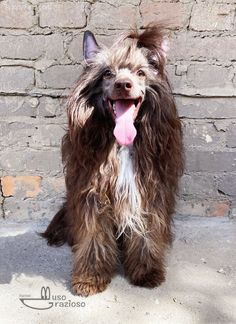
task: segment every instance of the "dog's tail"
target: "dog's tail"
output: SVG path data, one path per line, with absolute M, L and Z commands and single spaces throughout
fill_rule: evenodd
M 48 244 L 49 245 L 53 245 L 60 246 L 67 242 L 67 226 L 65 217 L 66 213 L 66 207 L 65 203 L 62 207 L 54 217 L 48 226 L 45 232 L 41 233 L 40 232 L 40 236 L 46 239 Z

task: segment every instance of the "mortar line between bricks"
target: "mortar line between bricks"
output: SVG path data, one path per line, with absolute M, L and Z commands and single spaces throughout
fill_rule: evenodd
M 202 122 L 203 120 L 206 121 L 207 125 L 209 123 L 213 125 L 215 128 L 214 122 L 217 121 L 232 120 L 236 120 L 236 117 L 192 117 L 181 115 L 180 118 L 182 120 L 194 121 L 198 121 L 198 120 Z
M 232 30 L 234 27 L 234 25 L 236 21 L 236 7 L 234 11 L 234 16 L 232 20 Z
M 11 92 L 13 93 L 0 92 L 0 97 L 12 97 L 16 96 L 23 97 L 32 97 L 36 98 L 43 97 L 55 98 L 59 98 L 63 99 L 68 97 L 68 95 L 62 95 L 64 94 L 56 95 L 50 94 L 52 95 L 41 93 L 25 93 Z
M 172 91 L 173 95 L 182 97 L 199 98 L 199 99 L 204 98 L 211 98 L 209 99 L 214 98 L 236 98 L 236 94 L 234 95 L 235 94 L 229 95 L 220 95 L 222 94 L 216 95 L 212 95 L 212 96 L 201 94 L 202 95 L 197 94 L 193 95 L 195 94 L 186 94 Z
M 83 28 L 87 29 L 89 22 L 89 21 L 91 17 L 91 13 L 93 2 L 92 3 L 88 2 L 87 1 L 88 5 L 87 3 L 87 8 L 85 8 L 85 26 Z
M 138 6 L 139 13 L 141 20 L 143 20 L 142 11 L 141 10 L 142 0 L 140 0 Z
M 42 97 L 61 98 L 67 98 L 68 96 L 69 95 L 58 94 L 60 95 L 47 94 L 42 92 L 38 93 L 17 92 L 16 92 L 0 92 L 0 96 L 17 96 L 28 97 L 26 96 L 35 97 Z M 173 95 L 180 97 L 196 98 L 200 99 L 202 98 L 207 99 L 221 99 L 232 98 L 236 98 L 236 94 L 230 95 L 213 95 L 211 96 L 207 95 L 203 95 L 185 94 L 177 92 L 173 92 Z M 67 89 L 50 89 L 53 91 L 64 91 Z M 44 89 L 40 89 L 38 90 L 42 90 Z
M 58 94 L 59 95 L 55 94 L 37 93 L 29 93 L 13 92 L 9 93 L 5 92 L 0 92 L 0 96 L 5 97 L 11 97 L 15 96 L 24 97 L 33 97 L 37 98 L 40 97 L 59 98 L 63 99 L 68 97 L 68 95 Z M 211 96 L 204 95 L 198 96 L 200 95 L 194 95 L 182 94 L 173 92 L 173 95 L 179 98 L 182 97 L 197 99 L 232 99 L 236 98 L 236 95 L 228 95 L 222 96 L 224 95 L 215 96 L 217 95 Z M 59 89 L 52 89 L 55 90 L 61 90 Z M 223 120 L 226 117 L 222 117 Z

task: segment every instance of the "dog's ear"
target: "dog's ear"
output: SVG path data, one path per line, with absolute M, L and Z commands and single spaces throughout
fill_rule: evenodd
M 163 74 L 165 65 L 167 61 L 166 57 L 169 49 L 169 44 L 167 36 L 166 28 L 161 24 L 156 24 L 150 23 L 145 29 L 142 33 L 137 35 L 137 41 L 138 47 L 144 48 L 148 49 L 147 57 L 151 64 L 156 70 L 159 73 Z
M 160 41 L 160 45 L 157 47 L 150 50 L 151 56 L 150 54 L 151 61 L 156 62 L 157 66 L 161 67 L 160 66 L 160 64 L 165 65 L 167 61 L 167 56 L 169 49 L 169 41 L 167 37 L 163 37 Z
M 164 37 L 162 40 L 161 44 L 161 48 L 164 56 L 166 59 L 167 55 L 167 54 L 169 50 L 169 41 L 167 37 Z
M 100 47 L 99 47 L 95 38 L 95 37 L 92 32 L 88 31 L 85 31 L 83 39 L 83 53 L 85 61 L 88 63 L 92 62 L 92 61 L 96 55 L 100 50 Z

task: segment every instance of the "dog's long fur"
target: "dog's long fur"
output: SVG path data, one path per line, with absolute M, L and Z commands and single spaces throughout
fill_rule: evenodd
M 178 179 L 183 170 L 181 121 L 180 122 L 165 70 L 166 57 L 165 30 L 160 24 L 150 25 L 141 33 L 133 31 L 123 36 L 109 49 L 99 47 L 91 33 L 86 35 L 84 50 L 87 63 L 81 76 L 68 100 L 68 130 L 62 141 L 62 154 L 65 172 L 67 195 L 65 204 L 56 215 L 43 235 L 50 244 L 60 245 L 67 242 L 71 245 L 74 253 L 74 268 L 72 278 L 73 289 L 76 293 L 84 296 L 103 291 L 109 283 L 118 263 L 120 253 L 122 253 L 125 273 L 133 284 L 150 287 L 158 286 L 165 279 L 164 254 L 172 240 L 171 227 L 171 216 L 174 211 L 175 197 L 178 186 Z M 113 92 L 115 86 L 110 79 L 110 73 L 107 82 L 104 78 L 107 68 L 117 72 L 127 70 L 133 79 L 132 84 L 135 89 L 137 76 L 136 72 L 142 66 L 145 73 L 139 73 L 143 79 L 139 83 L 145 85 L 145 95 L 134 122 L 137 133 L 132 145 L 122 146 L 118 144 L 113 134 L 115 125 L 114 118 L 104 98 L 104 81 Z M 118 76 L 114 75 L 114 83 Z

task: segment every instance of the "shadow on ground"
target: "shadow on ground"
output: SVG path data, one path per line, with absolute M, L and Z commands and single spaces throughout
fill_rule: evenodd
M 85 299 L 89 307 L 89 311 L 78 311 L 53 310 L 38 314 L 38 322 L 34 319 L 35 314 L 28 312 L 25 318 L 25 308 L 19 308 L 19 301 L 14 297 L 23 291 L 38 293 L 40 285 L 47 285 L 57 292 L 65 294 L 71 298 L 80 298 L 70 294 L 70 275 L 72 267 L 72 255 L 69 247 L 65 246 L 58 248 L 47 246 L 46 241 L 34 232 L 44 230 L 45 225 L 36 224 L 18 224 L 0 223 L 0 303 L 6 311 L 1 316 L 4 320 L 4 324 L 12 323 L 12 318 L 17 317 L 17 323 L 47 323 L 56 322 L 65 324 L 65 318 L 60 320 L 60 316 L 67 314 L 67 323 L 73 323 L 76 319 L 78 323 L 94 323 L 92 319 L 96 318 L 96 323 L 109 323 L 109 319 L 113 317 L 113 323 L 120 323 L 124 321 L 128 323 L 172 323 L 176 324 L 193 323 L 236 323 L 236 258 L 234 257 L 236 248 L 236 223 L 223 219 L 186 218 L 181 220 L 177 219 L 175 228 L 176 236 L 173 247 L 168 258 L 167 281 L 160 287 L 152 290 L 131 286 L 122 275 L 117 275 L 104 293 Z M 15 305 L 15 316 L 11 305 Z
M 0 271 L 0 284 L 10 283 L 12 279 L 13 275 L 17 275 L 23 273 L 28 276 L 35 276 L 39 275 L 51 280 L 56 281 L 65 282 L 69 280 L 72 264 L 72 257 L 69 246 L 64 246 L 60 248 L 52 247 L 47 246 L 46 241 L 34 232 L 25 232 L 27 233 L 0 238 L 0 258 L 1 262 Z

